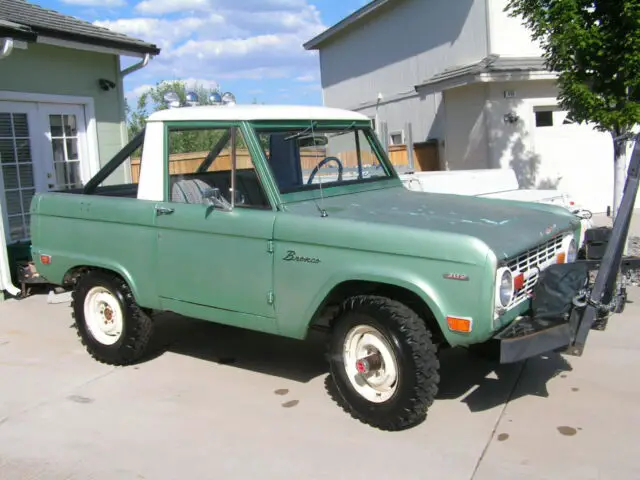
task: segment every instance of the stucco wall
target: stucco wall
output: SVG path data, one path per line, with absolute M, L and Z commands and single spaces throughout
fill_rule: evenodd
M 445 145 L 443 150 L 443 168 L 452 170 L 467 169 L 491 168 L 486 119 L 486 105 L 489 87 L 485 83 L 447 90 L 444 95 L 446 126 Z
M 28 49 L 15 49 L 10 56 L 0 61 L 0 91 L 5 91 L 90 97 L 94 99 L 100 160 L 101 164 L 105 163 L 122 147 L 124 119 L 124 99 L 121 84 L 118 80 L 118 58 L 114 55 L 75 50 L 40 44 L 29 44 Z M 101 77 L 116 82 L 117 88 L 105 92 L 99 88 L 98 81 Z
M 531 39 L 529 30 L 523 25 L 521 19 L 512 17 L 504 9 L 508 3 L 508 0 L 486 0 L 488 5 L 490 32 L 490 37 L 491 53 L 509 56 L 518 56 L 522 57 L 531 56 L 539 56 L 543 53 L 538 44 Z

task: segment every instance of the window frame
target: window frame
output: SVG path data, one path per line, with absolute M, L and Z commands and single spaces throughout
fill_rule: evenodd
M 229 213 L 233 212 L 238 208 L 245 208 L 257 211 L 275 211 L 279 202 L 278 197 L 274 198 L 273 190 L 270 186 L 269 172 L 265 172 L 265 167 L 262 156 L 256 148 L 252 129 L 248 128 L 247 122 L 241 121 L 174 121 L 164 122 L 163 127 L 163 202 L 171 203 L 171 191 L 169 165 L 169 135 L 171 131 L 180 130 L 210 130 L 235 128 L 243 137 L 248 150 L 251 162 L 256 172 L 259 184 L 268 203 L 265 207 L 253 206 L 240 206 L 235 204 L 235 195 L 232 196 L 232 209 L 223 212 Z M 234 154 L 231 164 L 231 186 L 235 189 L 236 175 L 236 159 Z
M 272 130 L 303 129 L 308 127 L 312 121 L 316 129 L 345 129 L 349 127 L 359 128 L 370 142 L 372 150 L 388 177 L 377 177 L 362 179 L 357 181 L 335 182 L 322 186 L 322 196 L 328 197 L 368 190 L 394 187 L 401 184 L 397 173 L 385 151 L 382 147 L 376 134 L 371 127 L 371 121 L 317 121 L 312 119 L 301 121 L 255 121 L 247 122 L 257 146 L 261 160 L 268 171 L 270 180 L 269 184 L 274 188 L 276 194 L 279 198 L 279 204 L 315 199 L 320 193 L 320 184 L 305 186 L 298 190 L 286 193 L 280 192 L 274 173 L 259 142 L 259 134 L 261 130 Z

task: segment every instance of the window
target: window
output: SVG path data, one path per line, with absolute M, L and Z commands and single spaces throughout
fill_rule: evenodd
M 191 203 L 196 204 L 211 203 L 223 209 L 240 208 L 271 208 L 253 164 L 250 153 L 239 128 L 235 127 L 222 127 L 220 128 L 203 128 L 171 129 L 168 134 L 169 146 L 169 201 L 179 203 Z
M 65 190 L 78 188 L 82 187 L 80 164 L 80 158 L 78 150 L 78 144 L 79 140 L 77 124 L 77 120 L 75 115 L 49 115 L 49 120 L 52 146 L 53 160 L 55 175 L 55 190 Z
M 340 128 L 326 128 L 314 126 L 283 129 L 270 129 L 257 127 L 258 138 L 282 194 L 318 188 L 321 183 L 323 188 L 337 185 L 366 182 L 389 178 L 391 174 L 376 153 L 373 133 L 369 127 L 352 127 L 348 126 Z
M 4 195 L 3 209 L 7 217 L 8 222 L 7 241 L 18 241 L 26 239 L 30 236 L 30 223 L 29 212 L 31 201 L 35 193 L 35 187 L 33 171 L 33 162 L 27 114 L 23 113 L 0 113 L 0 152 L 1 178 L 3 179 Z
M 390 145 L 402 145 L 404 144 L 403 133 L 404 132 L 394 132 L 390 134 Z
M 553 126 L 553 110 L 536 110 L 535 115 L 536 127 L 549 127 Z

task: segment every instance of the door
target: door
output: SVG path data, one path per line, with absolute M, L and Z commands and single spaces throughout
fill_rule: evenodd
M 30 102 L 0 102 L 0 185 L 0 198 L 7 242 L 28 241 L 30 237 L 30 221 L 29 212 L 31 200 L 36 192 L 77 188 L 89 179 L 91 175 L 88 159 L 86 136 L 86 120 L 83 106 L 79 105 Z
M 165 299 L 262 317 L 275 317 L 271 293 L 273 260 L 270 250 L 275 215 L 259 179 L 241 132 L 233 126 L 218 126 L 210 123 L 207 127 L 170 127 L 168 131 L 168 151 L 169 175 L 165 190 L 165 201 L 156 205 L 156 223 L 158 234 L 158 281 L 159 295 Z M 208 205 L 203 195 L 218 188 L 219 198 L 217 206 Z M 224 202 L 232 208 L 222 208 Z
M 0 187 L 3 218 L 7 243 L 11 243 L 28 240 L 30 236 L 30 223 L 29 214 L 30 204 L 35 192 L 42 187 L 42 178 L 38 178 L 34 160 L 38 156 L 33 139 L 37 130 L 37 113 L 34 105 L 8 102 L 0 102 Z
M 64 190 L 82 187 L 91 176 L 88 168 L 86 138 L 86 121 L 83 106 L 73 105 L 41 104 L 38 109 L 40 118 L 44 128 L 47 144 L 46 153 L 43 158 L 45 162 L 44 171 L 47 180 L 46 185 L 47 190 Z

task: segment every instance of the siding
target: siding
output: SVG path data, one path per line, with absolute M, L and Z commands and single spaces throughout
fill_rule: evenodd
M 414 86 L 446 68 L 479 60 L 487 54 L 486 10 L 484 0 L 405 0 L 392 3 L 393 7 L 384 8 L 368 22 L 338 36 L 319 51 L 325 105 L 361 111 L 373 117 L 378 93 L 384 97 L 378 108 L 380 120 L 388 123 L 389 131 L 402 129 L 407 121 L 413 122 L 413 141 L 422 141 L 442 134 L 443 128 L 439 123 L 441 115 L 440 93 L 420 97 L 414 90 Z
M 0 61 L 0 90 L 17 92 L 90 97 L 94 98 L 100 159 L 102 166 L 122 147 L 122 130 L 124 123 L 123 93 L 120 86 L 117 56 L 63 48 L 39 44 L 29 44 L 28 50 L 15 49 L 10 56 Z M 106 92 L 98 87 L 98 78 L 105 78 L 115 82 L 120 87 Z

